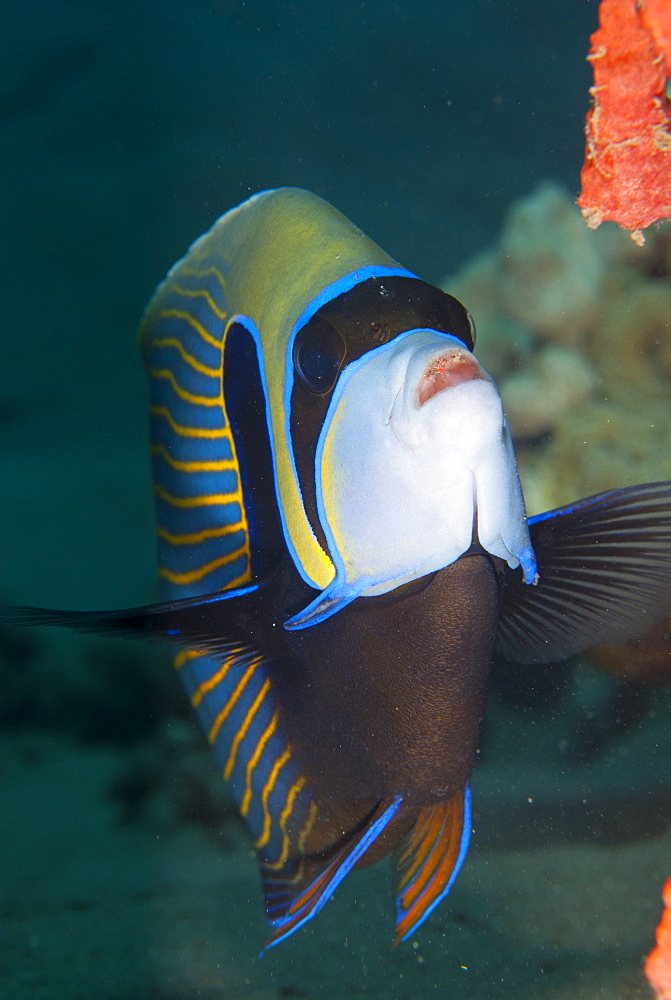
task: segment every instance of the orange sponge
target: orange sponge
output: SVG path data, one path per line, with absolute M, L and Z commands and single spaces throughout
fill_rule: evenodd
M 663 900 L 665 907 L 662 917 L 656 932 L 656 946 L 649 955 L 645 963 L 644 970 L 647 978 L 655 994 L 655 1000 L 671 1000 L 671 877 L 666 882 L 663 889 Z
M 631 231 L 636 242 L 643 243 L 641 230 L 658 220 L 671 218 L 671 111 L 666 87 L 671 75 L 671 3 L 667 0 L 601 0 L 599 11 L 599 28 L 592 36 L 588 58 L 593 67 L 594 85 L 590 91 L 593 101 L 586 123 L 586 157 L 581 173 L 581 192 L 578 203 L 588 225 L 595 229 L 602 221 L 613 220 Z

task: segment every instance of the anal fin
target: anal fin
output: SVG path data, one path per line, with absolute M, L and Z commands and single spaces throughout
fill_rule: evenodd
M 301 888 L 293 891 L 290 904 L 286 905 L 290 884 L 288 880 L 276 879 L 273 887 L 273 879 L 264 878 L 266 895 L 269 910 L 273 909 L 273 897 L 279 901 L 284 894 L 285 903 L 274 904 L 282 915 L 269 914 L 276 928 L 265 945 L 262 953 L 284 940 L 317 914 L 331 897 L 339 884 L 355 866 L 374 842 L 386 828 L 400 807 L 402 800 L 399 795 L 392 799 L 384 800 L 375 808 L 367 819 L 336 853 L 326 859 L 322 865 L 315 867 L 315 858 L 308 859 L 315 876 L 306 882 L 304 878 L 300 881 Z
M 396 944 L 406 940 L 423 922 L 449 892 L 466 854 L 470 836 L 471 821 L 470 790 L 466 787 L 448 799 L 422 809 L 413 827 L 403 838 L 394 852 L 396 872 L 395 886 L 396 910 Z

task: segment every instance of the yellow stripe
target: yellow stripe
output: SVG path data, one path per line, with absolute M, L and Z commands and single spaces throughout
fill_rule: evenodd
M 246 770 L 245 787 L 245 793 L 240 807 L 240 811 L 243 817 L 247 816 L 251 802 L 252 794 L 251 784 L 253 771 L 257 764 L 269 740 L 275 731 L 277 727 L 279 719 L 279 715 L 276 710 L 268 726 L 262 735 L 253 754 L 247 764 Z
M 300 834 L 298 840 L 298 849 L 301 854 L 305 853 L 305 846 L 307 839 L 313 828 L 317 817 L 318 809 L 317 803 L 313 801 L 311 803 L 307 819 L 305 825 Z
M 270 681 L 267 677 L 248 711 L 242 724 L 237 733 L 232 745 L 231 749 L 223 774 L 225 780 L 229 780 L 231 774 L 235 764 L 238 749 L 248 730 L 259 707 L 270 689 Z
M 171 284 L 170 291 L 179 295 L 192 298 L 199 297 L 204 298 L 213 313 L 221 320 L 225 319 L 227 315 L 215 302 L 207 289 L 189 289 L 175 284 Z M 209 338 L 208 342 L 212 342 L 215 346 L 219 346 L 219 342 L 215 341 L 214 338 Z M 186 269 L 182 269 L 181 273 L 185 273 Z
M 222 727 L 243 691 L 250 678 L 261 661 L 256 659 L 248 668 L 236 687 L 231 697 L 215 720 L 208 734 L 208 741 L 212 744 L 216 739 Z
M 246 569 L 238 577 L 231 580 L 223 587 L 224 591 L 230 590 L 242 585 L 244 583 L 250 582 L 252 578 L 251 567 L 251 556 L 249 559 Z M 246 550 L 249 557 L 248 545 Z
M 184 650 L 177 654 L 174 660 L 174 667 L 179 670 L 187 662 L 193 659 L 199 658 L 204 655 L 202 651 L 194 650 Z
M 291 751 L 288 746 L 285 751 L 274 763 L 267 781 L 262 791 L 261 801 L 264 817 L 264 823 L 261 835 L 255 843 L 255 848 L 259 849 L 265 846 L 270 837 L 271 825 L 271 816 L 268 807 L 268 800 L 275 786 L 278 774 L 284 765 L 291 756 Z
M 236 501 L 240 506 L 242 503 L 242 496 L 239 488 L 234 492 L 225 494 L 221 493 L 217 494 L 204 494 L 192 497 L 178 497 L 168 492 L 158 485 L 154 485 L 154 492 L 157 497 L 172 506 L 180 508 L 193 508 L 206 506 L 227 505 Z
M 157 443 L 152 450 L 154 455 L 160 455 L 166 463 L 179 471 L 190 472 L 235 470 L 238 475 L 238 487 L 235 493 L 221 499 L 216 497 L 178 498 L 159 487 L 155 487 L 156 495 L 174 507 L 191 508 L 214 504 L 239 502 L 241 516 L 240 526 L 224 526 L 221 536 L 236 530 L 243 530 L 245 538 L 245 544 L 234 553 L 216 560 L 189 573 L 179 574 L 164 568 L 159 569 L 159 576 L 176 585 L 194 583 L 221 566 L 238 558 L 243 554 L 247 557 L 244 570 L 226 585 L 226 590 L 247 583 L 252 579 L 249 532 L 236 452 L 223 396 L 223 372 L 206 366 L 186 351 L 179 339 L 169 337 L 152 339 L 147 348 L 174 347 L 185 362 L 194 369 L 218 380 L 219 397 L 216 401 L 220 406 L 225 425 L 224 429 L 205 429 L 178 424 L 167 406 L 152 406 L 149 411 L 153 416 L 165 419 L 173 432 L 186 438 L 221 439 L 228 440 L 232 457 L 229 464 L 218 461 L 210 463 L 188 462 L 182 463 L 172 458 L 164 446 Z M 174 318 L 183 320 L 206 342 L 220 351 L 223 365 L 223 349 L 226 331 L 222 331 L 221 341 L 215 339 L 190 313 L 176 309 L 163 309 L 158 314 L 158 319 Z M 205 529 L 201 532 L 173 534 L 160 527 L 157 532 L 170 544 L 196 544 L 207 539 L 219 536 L 219 529 Z M 213 275 L 225 292 L 224 276 L 213 266 L 203 270 L 183 266 L 178 273 L 202 277 L 206 275 Z M 202 295 L 221 319 L 226 314 L 217 308 L 209 293 Z M 194 295 L 201 294 L 198 290 L 190 290 L 175 285 L 176 294 Z
M 212 275 L 218 282 L 224 295 L 226 294 L 226 281 L 222 274 L 216 267 L 212 265 L 204 270 L 200 270 L 196 268 L 184 266 L 179 269 L 179 274 L 188 274 L 197 277 L 206 277 Z
M 306 784 L 306 779 L 302 776 L 300 776 L 289 791 L 284 809 L 281 814 L 279 822 L 280 829 L 282 833 L 282 847 L 280 855 L 277 861 L 271 863 L 264 860 L 264 867 L 273 870 L 279 870 L 284 867 L 289 855 L 290 843 L 290 839 L 286 828 L 286 824 L 293 811 L 294 802 L 297 796 Z M 315 804 L 311 803 L 311 810 Z
M 178 397 L 191 404 L 208 407 L 220 405 L 220 393 L 212 397 L 195 395 L 184 389 L 177 381 L 172 371 L 166 368 L 160 369 L 150 367 L 146 370 L 151 378 L 167 380 Z
M 181 320 L 185 322 L 200 336 L 202 340 L 220 350 L 222 349 L 222 341 L 213 337 L 199 321 L 188 311 L 171 308 L 161 310 L 158 319 L 168 319 L 173 318 Z
M 191 696 L 191 703 L 194 708 L 198 708 L 204 696 L 219 684 L 224 678 L 229 671 L 231 667 L 237 660 L 237 654 L 226 658 L 223 662 L 219 670 L 201 684 Z
M 186 534 L 172 534 L 160 526 L 157 529 L 157 536 L 172 545 L 198 544 L 211 538 L 222 537 L 240 530 L 244 530 L 245 526 L 244 521 L 239 521 L 232 525 L 227 525 L 217 528 L 208 528 L 196 533 Z
M 185 363 L 195 370 L 212 378 L 219 379 L 221 370 L 208 367 L 186 351 L 180 340 L 174 337 L 156 338 L 151 341 L 149 345 L 149 349 L 157 348 L 172 347 L 176 349 Z M 172 315 L 176 315 L 181 318 L 178 310 L 166 310 L 160 312 L 160 318 L 166 318 Z M 188 313 L 184 313 L 180 315 L 188 318 Z M 216 345 L 221 349 L 221 344 Z
M 198 438 L 213 439 L 230 438 L 230 430 L 227 428 L 214 429 L 193 427 L 178 424 L 174 419 L 166 406 L 151 405 L 150 410 L 151 416 L 164 418 L 168 423 L 173 432 L 181 436 Z
M 164 461 L 172 468 L 178 471 L 190 473 L 223 471 L 231 469 L 237 470 L 237 464 L 234 458 L 229 458 L 212 461 L 180 461 L 172 457 L 163 444 L 154 444 L 151 448 L 151 454 L 159 457 Z
M 194 570 L 183 573 L 176 573 L 164 567 L 159 567 L 158 576 L 175 584 L 188 584 L 198 581 L 215 570 L 234 561 L 244 555 L 249 556 L 247 544 L 246 543 L 233 552 L 218 558 Z M 232 583 L 227 586 L 227 589 L 231 589 Z

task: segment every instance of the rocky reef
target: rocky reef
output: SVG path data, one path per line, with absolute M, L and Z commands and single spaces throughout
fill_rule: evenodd
M 478 355 L 499 384 L 515 442 L 530 515 L 612 487 L 671 478 L 671 227 L 663 226 L 652 232 L 643 248 L 635 245 L 625 233 L 608 223 L 596 231 L 588 230 L 568 192 L 548 181 L 510 207 L 497 245 L 472 259 L 442 286 L 465 302 L 476 320 Z

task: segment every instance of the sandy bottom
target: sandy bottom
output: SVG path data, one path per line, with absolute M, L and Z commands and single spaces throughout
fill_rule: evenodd
M 554 767 L 533 744 L 553 743 L 565 720 L 552 721 L 540 739 L 537 726 L 494 706 L 486 744 L 498 744 L 498 753 L 487 752 L 474 780 L 475 842 L 452 894 L 408 945 L 391 947 L 392 916 L 387 865 L 352 874 L 315 922 L 259 960 L 265 927 L 255 863 L 244 829 L 233 817 L 215 834 L 206 826 L 168 821 L 157 812 L 138 821 L 124 821 L 111 791 L 128 759 L 116 749 L 83 745 L 33 729 L 3 736 L 0 742 L 0 781 L 2 785 L 0 975 L 3 996 L 36 1000 L 129 1000 L 133 998 L 339 998 L 361 996 L 385 998 L 551 998 L 555 1000 L 632 1000 L 651 996 L 641 972 L 642 958 L 650 949 L 660 910 L 660 887 L 671 868 L 670 795 L 659 766 L 669 755 L 658 742 L 666 720 L 653 721 L 590 767 Z M 645 753 L 651 771 L 632 785 L 633 758 Z M 517 737 L 526 742 L 526 767 L 521 768 Z

